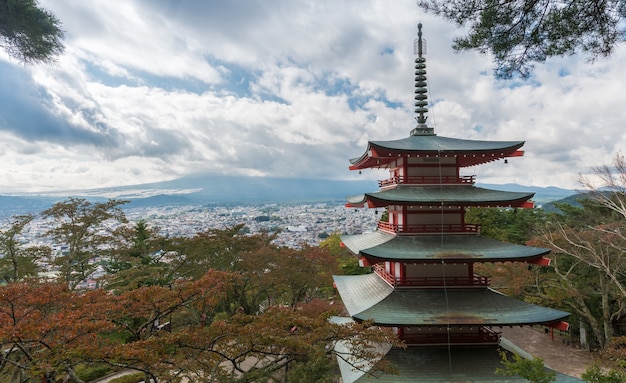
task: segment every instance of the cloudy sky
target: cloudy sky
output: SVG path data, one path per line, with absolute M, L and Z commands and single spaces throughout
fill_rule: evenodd
M 167 180 L 198 173 L 227 173 L 241 175 L 318 178 L 384 178 L 377 172 L 350 173 L 348 159 L 363 154 L 367 141 L 406 138 L 415 124 L 413 111 L 413 45 L 418 21 L 422 22 L 427 45 L 427 62 L 430 109 L 428 122 L 440 136 L 494 140 L 525 140 L 525 156 L 465 170 L 466 175 L 476 174 L 482 183 L 516 183 L 526 185 L 578 188 L 577 176 L 609 161 L 626 143 L 626 108 L 624 101 L 626 51 L 622 46 L 610 59 L 588 64 L 585 57 L 558 59 L 538 67 L 529 81 L 495 81 L 491 59 L 473 52 L 453 53 L 450 43 L 462 30 L 444 20 L 420 12 L 412 0 L 327 0 L 305 1 L 281 0 L 184 0 L 40 0 L 40 4 L 58 16 L 66 33 L 66 52 L 55 65 L 22 66 L 0 51 L 0 193 L 35 192 L 128 185 Z

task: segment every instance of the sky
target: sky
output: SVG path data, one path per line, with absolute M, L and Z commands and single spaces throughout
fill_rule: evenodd
M 537 65 L 530 79 L 496 80 L 491 56 L 469 51 L 454 52 L 451 47 L 454 38 L 463 34 L 463 29 L 418 9 L 414 0 L 327 0 L 305 1 L 281 0 L 128 0 L 122 1 L 40 0 L 40 5 L 55 14 L 64 25 L 66 52 L 52 65 L 22 65 L 0 50 L 0 193 L 40 193 L 142 184 L 207 173 L 318 179 L 386 179 L 386 174 L 379 171 L 349 172 L 349 159 L 363 154 L 369 140 L 405 139 L 414 127 L 414 45 L 418 22 L 422 22 L 426 48 L 429 106 L 428 123 L 439 136 L 483 140 L 525 141 L 525 156 L 464 169 L 462 175 L 476 175 L 481 183 L 579 188 L 579 175 L 591 174 L 593 167 L 609 163 L 626 144 L 626 107 L 624 103 L 626 48 L 621 45 L 610 58 L 589 63 L 585 56 L 559 58 Z

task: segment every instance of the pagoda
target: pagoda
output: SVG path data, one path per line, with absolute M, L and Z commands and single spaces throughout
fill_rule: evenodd
M 527 326 L 536 324 L 559 328 L 568 327 L 563 321 L 569 313 L 527 303 L 504 295 L 490 288 L 490 279 L 474 273 L 474 265 L 481 262 L 522 262 L 541 265 L 547 265 L 549 249 L 512 244 L 481 237 L 480 225 L 465 223 L 465 216 L 467 207 L 530 208 L 534 193 L 497 191 L 475 186 L 475 177 L 461 173 L 466 168 L 522 155 L 523 141 L 482 141 L 440 137 L 427 124 L 427 104 L 426 63 L 423 53 L 421 24 L 418 24 L 415 67 L 415 109 L 417 125 L 406 138 L 387 141 L 370 141 L 362 156 L 350 160 L 352 170 L 375 168 L 388 169 L 390 177 L 379 182 L 379 190 L 347 198 L 347 208 L 365 207 L 386 210 L 375 231 L 358 235 L 345 235 L 341 237 L 343 245 L 358 258 L 361 266 L 372 268 L 373 272 L 365 275 L 334 276 L 334 283 L 351 318 L 345 320 L 363 321 L 370 320 L 376 325 L 391 328 L 406 345 L 407 349 L 388 349 L 385 357 L 397 368 L 397 374 L 369 374 L 366 368 L 354 368 L 354 364 L 339 360 L 343 382 L 523 382 L 521 378 L 496 375 L 495 371 L 500 365 L 499 348 L 514 350 L 515 346 L 502 339 L 497 329 L 506 326 Z M 558 373 L 557 382 L 581 382 L 574 378 Z

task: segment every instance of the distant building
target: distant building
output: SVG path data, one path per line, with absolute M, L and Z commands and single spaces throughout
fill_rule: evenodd
M 308 229 L 304 226 L 287 226 L 286 229 L 287 231 L 292 232 L 306 232 L 307 230 Z

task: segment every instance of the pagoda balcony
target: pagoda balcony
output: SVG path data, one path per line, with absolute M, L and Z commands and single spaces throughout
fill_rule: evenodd
M 377 264 L 373 266 L 374 272 L 391 286 L 401 288 L 430 287 L 488 287 L 490 284 L 490 278 L 478 274 L 474 274 L 470 277 L 415 277 L 399 279 L 395 277 L 385 270 L 385 266 L 382 264 Z
M 396 176 L 388 179 L 379 181 L 378 183 L 381 188 L 393 186 L 401 184 L 410 185 L 473 185 L 475 181 L 475 176 L 463 176 L 459 177 L 455 176 L 411 176 L 407 177 L 403 176 Z
M 473 224 L 407 224 L 409 225 L 394 224 L 389 222 L 379 221 L 377 225 L 378 229 L 385 232 L 401 235 L 406 234 L 431 234 L 442 233 L 465 234 L 479 234 L 480 232 L 481 225 Z
M 455 344 L 459 345 L 464 344 L 498 344 L 500 339 L 500 334 L 486 327 L 480 327 L 478 331 L 468 332 L 432 333 L 425 332 L 399 335 L 399 338 L 404 341 L 407 345 L 412 346 L 440 345 L 443 344 Z

